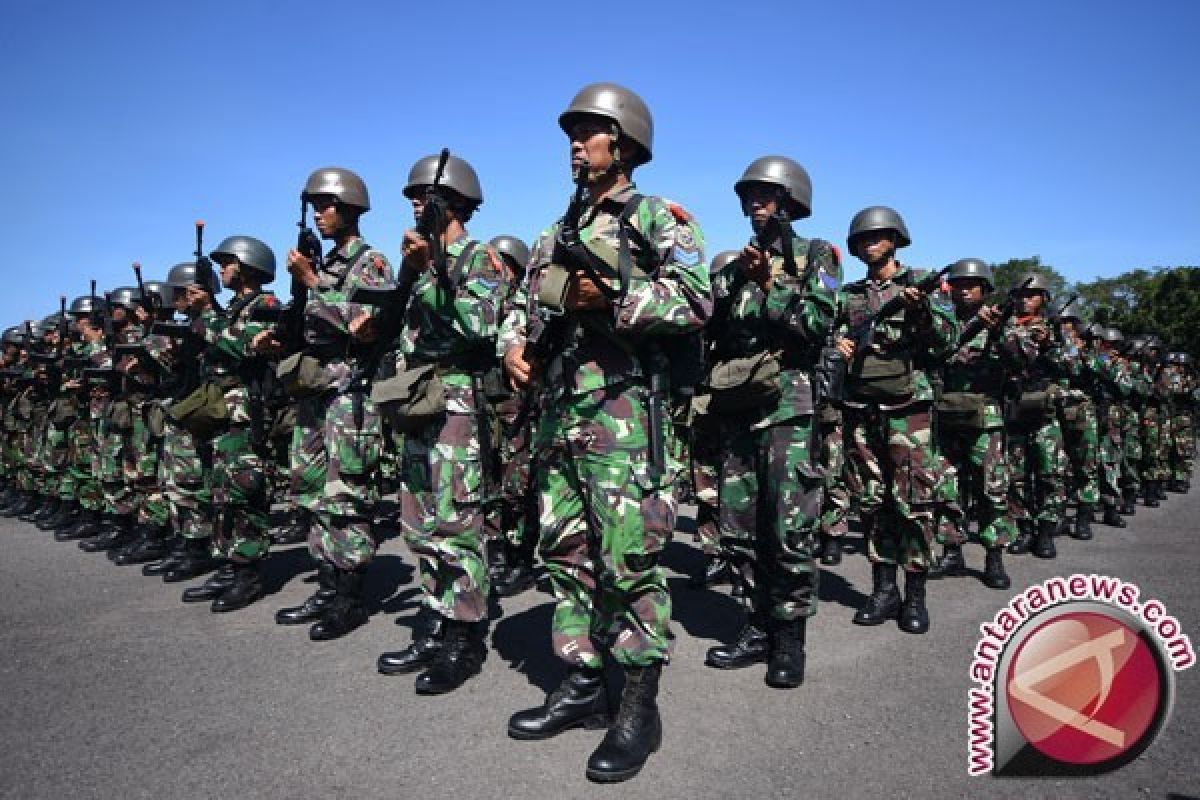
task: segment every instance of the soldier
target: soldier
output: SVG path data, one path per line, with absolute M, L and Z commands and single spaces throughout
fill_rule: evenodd
M 400 461 L 400 523 L 404 538 L 419 561 L 425 607 L 432 613 L 424 632 L 414 628 L 414 642 L 405 650 L 380 655 L 377 667 L 382 674 L 398 674 L 425 668 L 414 684 L 419 694 L 440 694 L 452 691 L 480 671 L 486 651 L 488 581 L 484 542 L 484 500 L 494 480 L 494 422 L 484 385 L 487 373 L 497 365 L 496 346 L 501 302 L 508 290 L 505 270 L 483 244 L 469 238 L 466 225 L 484 199 L 476 171 L 463 159 L 449 155 L 437 186 L 439 155 L 419 159 L 412 168 L 404 191 L 419 222 L 428 204 L 444 205 L 433 245 L 417 230 L 405 231 L 400 281 L 412 285 L 397 345 L 397 373 L 403 382 L 417 370 L 433 367 L 444 389 L 443 411 L 420 417 L 406 416 L 385 406 L 386 419 L 404 432 Z
M 707 383 L 707 411 L 718 416 L 719 466 L 719 518 L 722 548 L 748 591 L 749 617 L 734 643 L 709 649 L 706 664 L 726 670 L 768 660 L 765 682 L 774 688 L 794 688 L 804 682 L 806 619 L 816 613 L 818 573 L 812 554 L 819 518 L 823 485 L 813 413 L 816 406 L 812 375 L 836 314 L 836 290 L 841 281 L 841 264 L 828 241 L 801 238 L 792 231 L 790 222 L 811 216 L 811 181 L 805 169 L 788 157 L 767 155 L 752 162 L 735 185 L 743 212 L 750 220 L 755 238 L 714 277 L 713 363 Z M 748 369 L 762 377 L 744 379 Z
M 361 626 L 369 619 L 363 600 L 363 576 L 378 547 L 371 528 L 371 508 L 376 490 L 375 476 L 383 440 L 379 416 L 358 374 L 361 361 L 375 340 L 374 309 L 349 301 L 354 288 L 386 288 L 392 285 L 392 270 L 383 253 L 368 245 L 361 236 L 358 219 L 371 208 L 366 186 L 356 173 L 332 166 L 314 171 L 305 184 L 301 200 L 312 207 L 319 236 L 334 243 L 334 250 L 319 263 L 295 248 L 288 253 L 288 268 L 296 283 L 308 291 L 303 311 L 304 349 L 279 364 L 289 392 L 299 400 L 291 453 L 292 493 L 310 514 L 309 550 L 317 561 L 319 590 L 299 607 L 281 609 L 276 616 L 277 624 L 300 624 L 315 620 L 308 633 L 314 641 L 338 638 Z M 256 337 L 254 348 L 267 355 L 279 352 L 283 346 L 275 333 L 266 330 Z
M 499 339 L 508 375 L 518 388 L 540 380 L 545 390 L 535 440 L 542 529 L 539 546 L 557 602 L 552 624 L 554 650 L 569 666 L 569 675 L 541 706 L 514 714 L 508 733 L 518 739 L 543 739 L 602 718 L 607 704 L 603 678 L 604 650 L 610 651 L 626 674 L 618 716 L 587 765 L 591 780 L 611 782 L 632 778 L 659 745 L 662 729 L 656 701 L 661 668 L 669 653 L 670 595 L 658 558 L 673 532 L 676 508 L 672 488 L 679 465 L 668 462 L 669 420 L 665 416 L 664 375 L 669 360 L 661 352 L 673 336 L 698 333 L 711 311 L 711 294 L 700 229 L 684 209 L 660 198 L 640 195 L 631 180 L 632 171 L 652 157 L 652 119 L 643 100 L 625 87 L 601 82 L 579 91 L 558 122 L 568 137 L 577 190 L 566 215 L 538 238 L 530 257 L 526 307 L 518 302 Z
M 991 267 L 979 258 L 957 260 L 947 275 L 957 318 L 964 328 L 957 348 L 943 368 L 943 392 L 936 407 L 939 448 L 953 469 L 953 493 L 966 516 L 951 515 L 954 537 L 946 543 L 944 556 L 931 572 L 930 578 L 961 573 L 966 569 L 961 547 L 966 538 L 966 521 L 973 516 L 978 522 L 979 537 L 986 550 L 983 584 L 993 589 L 1009 589 L 1011 582 L 1003 566 L 1003 550 L 1015 533 L 1015 527 L 1008 515 L 1007 495 L 1010 477 L 1005 448 L 1003 407 L 1006 376 L 1015 366 L 998 345 L 1007 312 L 997 305 L 984 305 L 984 294 L 995 290 Z
M 534 467 L 531 446 L 532 424 L 536 416 L 532 409 L 522 409 L 522 395 L 511 391 L 501 372 L 495 409 L 502 435 L 497 482 L 500 493 L 499 512 L 490 515 L 494 522 L 495 555 L 489 555 L 489 577 L 495 594 L 501 597 L 515 596 L 533 587 L 535 582 L 534 559 L 538 534 L 537 492 L 532 477 Z M 517 289 L 524 280 L 529 259 L 529 248 L 522 240 L 510 235 L 500 235 L 488 242 L 507 270 L 509 289 L 502 305 L 501 320 L 509 312 Z
M 1018 537 L 1009 547 L 1009 553 L 1019 554 L 1031 551 L 1039 558 L 1055 558 L 1056 552 L 1053 536 L 1066 508 L 1065 478 L 1070 465 L 1063 449 L 1062 431 L 1055 410 L 1057 397 L 1064 391 L 1070 367 L 1062 348 L 1045 316 L 1049 285 L 1040 273 L 1028 273 L 1017 282 L 1026 286 L 1016 291 L 1020 304 L 1017 316 L 1006 329 L 1003 346 L 1021 366 L 1019 380 L 1020 394 L 1010 403 L 1009 454 L 1014 478 L 1010 487 L 1010 510 L 1020 529 Z
M 1123 459 L 1122 398 L 1128 395 L 1131 385 L 1130 377 L 1120 363 L 1119 347 L 1124 337 L 1118 329 L 1096 324 L 1090 328 L 1094 356 L 1098 366 L 1098 379 L 1094 384 L 1092 397 L 1095 404 L 1099 434 L 1099 492 L 1103 510 L 1103 524 L 1122 529 L 1127 525 L 1118 511 L 1121 498 L 1120 473 Z
M 1183 352 L 1172 352 L 1167 355 L 1168 368 L 1164 380 L 1168 393 L 1171 415 L 1170 455 L 1169 459 L 1170 477 L 1169 490 L 1178 493 L 1186 493 L 1190 488 L 1190 475 L 1195 448 L 1195 435 L 1193 426 L 1194 400 L 1196 381 L 1190 354 Z
M 848 490 L 858 499 L 873 575 L 873 592 L 852 620 L 855 624 L 873 626 L 895 618 L 903 631 L 920 635 L 930 629 L 925 594 L 939 495 L 936 454 L 933 448 L 931 423 L 933 390 L 927 371 L 947 357 L 959 334 L 952 310 L 945 301 L 934 302 L 921 284 L 933 280 L 925 272 L 902 265 L 896 258 L 897 249 L 910 245 L 911 239 L 901 216 L 891 208 L 874 206 L 860 211 L 851 221 L 847 242 L 849 250 L 867 265 L 867 278 L 846 285 L 841 292 L 837 346 L 848 365 L 843 411 Z M 896 582 L 897 568 L 902 566 L 906 577 L 903 604 Z
M 1144 355 L 1142 361 L 1142 374 L 1146 387 L 1146 403 L 1142 416 L 1142 484 L 1146 506 L 1154 507 L 1167 498 L 1164 485 L 1168 476 L 1167 460 L 1169 449 L 1169 423 L 1168 390 L 1162 381 L 1164 363 L 1161 338 L 1151 333 L 1145 340 Z
M 192 333 L 207 345 L 202 352 L 207 375 L 222 391 L 229 425 L 212 440 L 211 492 L 215 549 L 229 562 L 229 570 L 218 572 L 203 586 L 185 591 L 184 600 L 191 602 L 212 600 L 212 612 L 229 612 L 246 607 L 264 595 L 261 566 L 269 551 L 269 518 L 270 504 L 264 455 L 267 447 L 267 411 L 265 405 L 265 360 L 250 348 L 254 338 L 267 329 L 266 324 L 253 318 L 259 308 L 278 308 L 278 301 L 262 287 L 275 279 L 276 263 L 274 253 L 264 242 L 251 236 L 237 235 L 224 238 L 209 256 L 219 265 L 221 284 L 235 295 L 223 314 L 215 308 L 211 294 L 198 286 L 185 289 L 185 301 L 191 313 Z
M 1068 386 L 1056 407 L 1064 439 L 1064 448 L 1070 464 L 1069 478 L 1077 503 L 1075 523 L 1069 533 L 1074 539 L 1089 540 L 1093 536 L 1091 528 L 1093 510 L 1100 501 L 1098 465 L 1099 432 L 1095 406 L 1092 400 L 1093 389 L 1100 377 L 1101 369 L 1095 354 L 1087 348 L 1083 335 L 1080 301 L 1076 297 L 1058 310 L 1054 317 L 1068 367 Z

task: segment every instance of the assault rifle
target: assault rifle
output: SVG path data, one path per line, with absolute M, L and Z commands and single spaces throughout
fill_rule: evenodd
M 350 302 L 383 308 L 375 320 L 377 336 L 369 355 L 358 365 L 352 384 L 361 389 L 368 390 L 384 357 L 393 347 L 395 339 L 402 331 L 412 292 L 419 275 L 419 270 L 405 267 L 403 263 L 397 286 L 391 289 L 375 289 L 356 287 L 349 296 Z M 441 238 L 447 223 L 445 200 L 437 194 L 450 153 L 449 148 L 442 148 L 432 184 L 428 187 L 421 214 L 417 220 L 414 230 L 429 243 L 432 263 L 440 281 L 448 281 L 445 271 L 446 254 Z
M 883 304 L 873 317 L 850 331 L 850 338 L 854 341 L 857 354 L 872 344 L 877 325 L 905 308 L 904 294 L 903 290 Z M 924 295 L 928 295 L 940 286 L 945 275 L 949 272 L 953 265 L 948 265 L 936 272 L 932 272 L 912 286 L 903 288 L 916 288 Z
M 1001 326 L 1011 318 L 1015 313 L 1019 302 L 1018 293 L 1025 289 L 1035 279 L 1032 275 L 1019 285 L 1010 289 L 1006 300 L 999 308 L 999 321 L 997 325 Z M 956 347 L 961 348 L 972 340 L 988 325 L 977 312 L 963 327 Z
M 141 269 L 140 262 L 133 262 L 132 266 L 135 276 L 140 298 L 139 302 L 145 312 L 150 319 L 154 318 L 156 310 L 153 300 L 146 292 Z
M 201 274 L 210 280 L 213 273 L 212 261 L 203 253 L 203 233 L 205 225 L 204 221 L 198 219 L 195 223 L 195 249 L 193 254 L 195 259 L 196 277 L 199 282 Z M 212 306 L 219 312 L 223 310 L 216 296 L 220 286 L 207 287 Z

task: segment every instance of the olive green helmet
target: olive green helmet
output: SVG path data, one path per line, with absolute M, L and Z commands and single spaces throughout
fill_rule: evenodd
M 883 230 L 892 231 L 896 236 L 896 248 L 902 248 L 911 244 L 911 238 L 902 217 L 893 209 L 883 206 L 871 206 L 858 212 L 852 219 L 847 236 L 847 247 L 852 254 L 856 254 L 854 243 L 855 237 L 864 233 Z
M 519 272 L 524 272 L 529 260 L 530 254 L 529 248 L 520 238 L 505 234 L 497 236 L 490 240 L 489 244 L 499 254 L 507 260 Z
M 1104 329 L 1101 338 L 1107 343 L 1117 345 L 1124 342 L 1125 338 L 1122 332 L 1117 327 L 1109 327 Z
M 141 302 L 141 292 L 135 287 L 119 287 L 108 293 L 108 302 L 110 306 L 120 306 L 130 310 Z
M 193 285 L 198 285 L 215 294 L 219 290 L 217 275 L 210 265 L 203 269 L 198 269 L 195 262 L 181 262 L 169 270 L 166 282 L 176 289 L 183 289 Z
M 1083 335 L 1084 336 L 1089 339 L 1102 339 L 1106 330 L 1105 326 L 1099 323 L 1093 323 L 1084 330 Z
M 720 252 L 714 256 L 710 263 L 709 271 L 711 275 L 716 275 L 722 270 L 731 262 L 739 257 L 741 253 L 737 250 L 726 250 Z
M 24 345 L 25 341 L 25 333 L 23 328 L 16 326 L 12 326 L 4 330 L 2 340 L 4 344 L 20 347 Z
M 302 192 L 302 197 L 306 202 L 318 195 L 329 195 L 334 197 L 340 204 L 355 207 L 364 212 L 370 209 L 369 195 L 363 180 L 353 171 L 339 167 L 326 167 L 315 170 L 309 177 Z
M 97 299 L 90 295 L 82 295 L 74 299 L 68 308 L 67 314 L 72 315 L 81 316 L 92 314 L 97 310 L 98 304 Z
M 947 282 L 952 282 L 959 279 L 978 279 L 985 282 L 990 292 L 995 286 L 993 273 L 989 264 L 979 258 L 965 258 L 957 261 L 953 264 L 946 277 Z
M 1084 319 L 1082 315 L 1083 310 L 1080 298 L 1076 297 L 1068 302 L 1057 311 L 1053 316 L 1060 320 L 1074 320 L 1080 322 Z
M 152 280 L 144 282 L 142 288 L 145 296 L 151 298 L 153 305 L 158 308 L 164 308 L 169 307 L 174 303 L 175 288 L 164 281 Z
M 454 155 L 449 155 L 439 185 L 451 189 L 463 197 L 475 208 L 483 203 L 483 193 L 476 171 L 468 162 Z M 404 196 L 411 199 L 422 193 L 434 182 L 441 153 L 423 157 L 415 162 L 410 170 L 407 182 L 403 190 Z
M 579 91 L 559 118 L 560 127 L 568 134 L 577 117 L 584 115 L 592 115 L 606 118 L 615 124 L 619 132 L 637 144 L 641 151 L 635 159 L 625 158 L 634 167 L 652 160 L 653 142 L 653 119 L 647 106 L 640 96 L 627 88 L 613 83 L 602 82 L 588 85 Z
M 274 280 L 276 273 L 276 258 L 271 248 L 259 239 L 244 235 L 234 235 L 225 238 L 210 252 L 210 258 L 220 264 L 222 259 L 235 258 L 241 265 L 258 273 L 266 284 Z
M 777 155 L 768 155 L 756 159 L 746 168 L 741 177 L 734 185 L 735 192 L 744 200 L 743 191 L 749 183 L 763 183 L 778 186 L 783 190 L 787 200 L 787 213 L 790 220 L 804 219 L 812 214 L 812 186 L 810 177 L 807 172 L 799 163 L 785 156 Z
M 1030 271 L 1019 276 L 1013 286 L 1022 287 L 1022 291 L 1031 292 L 1041 292 L 1048 295 L 1050 291 L 1049 283 L 1046 277 L 1043 273 L 1035 271 Z

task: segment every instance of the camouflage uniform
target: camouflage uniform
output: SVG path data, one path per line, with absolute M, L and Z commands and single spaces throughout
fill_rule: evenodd
M 349 323 L 373 307 L 349 302 L 349 295 L 355 287 L 386 288 L 392 285 L 392 270 L 383 254 L 357 238 L 326 256 L 323 268 L 318 272 L 319 286 L 309 292 L 305 313 L 305 338 L 308 350 L 320 359 L 331 382 L 327 392 L 299 399 L 291 449 L 291 491 L 297 502 L 313 514 L 308 544 L 314 557 L 345 570 L 356 570 L 370 563 L 377 547 L 371 529 L 371 505 L 378 495 L 374 480 L 382 445 L 380 418 L 368 395 L 352 386 L 354 374 L 364 348 L 352 342 Z
M 779 251 L 770 249 L 773 280 L 768 292 L 746 279 L 740 258 L 729 263 L 713 278 L 714 320 L 721 332 L 714 337 L 715 359 L 739 358 L 771 350 L 780 363 L 778 402 L 719 416 L 717 440 L 720 444 L 718 508 L 722 548 L 745 586 L 751 587 L 752 619 L 789 621 L 816 614 L 818 571 L 811 555 L 818 525 L 824 477 L 814 439 L 814 399 L 810 377 L 836 314 L 836 287 L 842 282 L 841 266 L 829 243 L 797 237 L 790 240 L 798 272 L 790 274 Z M 813 269 L 805 281 L 806 264 Z
M 1092 398 L 1095 404 L 1099 435 L 1099 467 L 1098 471 L 1100 500 L 1105 510 L 1106 521 L 1111 522 L 1121 499 L 1120 476 L 1124 458 L 1123 407 L 1122 399 L 1127 396 L 1131 385 L 1130 378 L 1117 359 L 1104 354 L 1096 354 L 1098 377 L 1092 388 Z
M 958 325 L 948 304 L 930 299 L 925 306 L 897 314 L 877 324 L 873 341 L 884 355 L 906 354 L 914 360 L 912 396 L 892 403 L 864 402 L 850 380 L 843 409 L 847 489 L 858 501 L 871 562 L 901 566 L 908 572 L 928 570 L 931 559 L 930 547 L 935 533 L 934 513 L 944 487 L 935 467 L 939 460 L 932 443 L 931 410 L 934 393 L 925 367 L 946 358 L 958 334 Z M 839 334 L 845 336 L 870 320 L 884 303 L 924 277 L 923 272 L 901 265 L 889 280 L 877 281 L 867 278 L 845 285 L 840 298 Z
M 1159 365 L 1148 360 L 1140 366 L 1140 377 L 1145 389 L 1145 403 L 1140 417 L 1141 427 L 1141 445 L 1140 478 L 1145 496 L 1149 500 L 1157 501 L 1156 493 L 1166 474 L 1166 465 L 1163 457 L 1166 443 L 1163 428 L 1166 417 L 1165 396 L 1158 382 Z
M 533 442 L 540 466 L 536 478 L 540 499 L 540 553 L 547 568 L 557 602 L 552 623 L 553 649 L 567 663 L 594 669 L 603 666 L 599 647 L 608 642 L 616 660 L 624 666 L 650 666 L 666 660 L 669 648 L 670 595 L 658 557 L 670 538 L 675 522 L 674 474 L 680 467 L 669 460 L 660 474 L 650 466 L 646 376 L 630 351 L 643 340 L 698 331 L 711 311 L 710 285 L 700 229 L 685 211 L 659 198 L 641 197 L 628 219 L 636 234 L 628 237 L 634 261 L 650 278 L 635 277 L 607 311 L 570 313 L 575 337 L 561 357 L 547 367 L 549 389 Z M 543 271 L 553 259 L 560 222 L 542 234 L 531 252 L 525 307 L 521 297 L 502 328 L 499 354 L 542 332 L 537 299 Z M 616 250 L 621 247 L 620 218 L 637 191 L 630 183 L 585 211 L 580 238 L 585 245 L 594 239 Z
M 1092 400 L 1092 390 L 1100 375 L 1100 368 L 1095 354 L 1068 342 L 1064 347 L 1064 357 L 1068 366 L 1069 388 L 1064 392 L 1057 409 L 1070 469 L 1068 476 L 1072 492 L 1078 503 L 1077 529 L 1100 501 L 1098 467 L 1099 451 L 1099 430 L 1095 405 Z
M 265 558 L 269 550 L 269 523 L 270 499 L 265 459 L 267 423 L 261 378 L 266 366 L 262 359 L 250 352 L 250 343 L 267 328 L 266 324 L 252 319 L 255 309 L 278 307 L 278 301 L 270 293 L 258 291 L 235 299 L 224 314 L 210 308 L 193 321 L 193 332 L 207 343 L 204 359 L 210 378 L 223 388 L 225 401 L 229 411 L 229 427 L 215 438 L 211 445 L 212 463 L 209 482 L 213 509 L 215 547 L 220 554 L 237 563 L 255 562 Z
M 1141 418 L 1147 402 L 1148 388 L 1140 367 L 1140 363 L 1136 361 L 1125 361 L 1124 368 L 1129 377 L 1130 386 L 1127 399 L 1122 410 L 1124 453 L 1121 484 L 1126 501 L 1125 507 L 1127 512 L 1132 513 L 1133 501 L 1141 492 L 1142 487 L 1141 472 L 1141 464 L 1143 451 Z
M 483 549 L 483 509 L 493 476 L 484 474 L 484 448 L 495 449 L 495 423 L 483 387 L 484 373 L 494 367 L 500 300 L 505 295 L 504 277 L 484 246 L 462 237 L 446 247 L 448 285 L 444 285 L 433 267 L 417 278 L 397 350 L 404 368 L 435 363 L 445 389 L 447 409 L 444 417 L 404 436 L 400 458 L 401 472 L 400 517 L 402 534 L 419 561 L 426 605 L 442 617 L 465 622 L 479 622 L 487 616 L 488 577 Z M 489 432 L 487 442 L 481 440 L 481 427 Z
M 1195 449 L 1195 434 L 1193 424 L 1193 393 L 1196 387 L 1194 377 L 1190 370 L 1176 365 L 1168 371 L 1164 381 L 1170 399 L 1171 417 L 1171 430 L 1169 460 L 1170 479 L 1175 491 L 1184 491 L 1189 483 Z

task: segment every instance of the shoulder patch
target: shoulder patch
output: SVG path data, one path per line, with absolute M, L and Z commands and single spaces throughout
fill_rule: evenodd
M 668 203 L 668 209 L 677 222 L 682 223 L 689 223 L 692 219 L 692 215 L 679 205 L 674 203 Z
M 487 246 L 485 250 L 486 255 L 493 272 L 497 275 L 501 275 L 505 273 L 504 264 L 493 247 Z
M 372 256 L 372 260 L 376 270 L 381 275 L 385 275 L 387 272 L 387 266 L 382 257 L 379 253 L 374 253 Z
M 840 266 L 842 262 L 842 258 L 841 253 L 839 248 L 836 244 L 830 243 L 830 246 L 833 258 L 835 264 Z
M 279 305 L 278 299 L 272 294 L 264 294 L 262 296 L 261 305 L 266 307 L 273 308 Z

